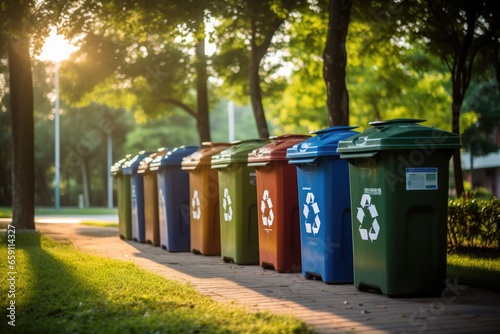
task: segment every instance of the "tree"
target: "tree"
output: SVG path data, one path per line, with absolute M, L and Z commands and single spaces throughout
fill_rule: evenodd
M 252 106 L 259 135 L 262 139 L 269 137 L 269 129 L 266 119 L 263 103 L 264 96 L 271 93 L 272 85 L 268 83 L 268 89 L 262 89 L 262 78 L 267 83 L 275 72 L 281 65 L 271 64 L 263 64 L 266 56 L 273 45 L 273 40 L 281 31 L 285 22 L 293 11 L 301 8 L 306 5 L 306 1 L 294 0 L 266 1 L 236 0 L 229 1 L 226 10 L 219 19 L 224 22 L 217 27 L 220 52 L 214 60 L 214 64 L 220 77 L 225 78 L 225 82 L 231 90 L 231 95 L 249 95 Z M 238 89 L 242 91 L 235 93 Z M 273 51 L 277 51 L 275 46 Z
M 346 40 L 349 24 L 352 0 L 330 0 L 328 10 L 329 16 L 327 40 L 323 55 L 324 63 L 324 78 L 326 86 L 327 98 L 327 104 L 329 116 L 329 126 L 340 125 L 349 125 L 349 96 L 346 85 L 346 69 L 347 63 Z
M 423 0 L 418 2 L 402 1 L 402 5 L 407 7 L 408 20 L 398 20 L 400 30 L 411 34 L 415 39 L 427 46 L 430 51 L 438 55 L 448 68 L 451 74 L 452 92 L 452 103 L 451 114 L 452 132 L 460 136 L 460 115 L 463 103 L 472 78 L 477 69 L 476 62 L 478 54 L 496 46 L 494 37 L 498 37 L 498 23 L 491 20 L 500 10 L 500 4 L 494 0 L 463 0 L 459 1 L 439 0 Z M 460 150 L 456 149 L 453 155 L 454 175 L 457 196 L 462 196 L 464 190 Z
M 73 102 L 96 100 L 117 107 L 111 96 L 118 93 L 112 91 L 119 87 L 120 101 L 128 101 L 120 107 L 127 108 L 143 118 L 152 117 L 167 113 L 171 114 L 174 109 L 181 109 L 196 119 L 200 142 L 210 141 L 209 102 L 207 82 L 208 78 L 205 50 L 205 18 L 211 3 L 203 1 L 180 2 L 176 1 L 151 1 L 147 2 L 125 1 L 110 1 L 94 8 L 81 7 L 66 24 L 68 35 L 75 35 L 83 32 L 87 34 L 80 52 L 75 56 L 87 59 L 73 66 L 73 75 L 65 77 L 64 82 L 73 86 L 68 98 Z M 91 23 L 84 23 L 90 9 L 95 17 Z M 78 76 L 89 80 L 75 80 Z
M 3 33 L 0 48 L 1 53 L 7 52 L 9 76 L 12 141 L 12 178 L 13 182 L 12 191 L 13 224 L 16 228 L 31 230 L 35 229 L 34 220 L 34 137 L 33 114 L 33 93 L 30 55 L 29 32 L 27 26 L 33 3 L 29 2 L 3 2 L 0 8 L 0 20 Z

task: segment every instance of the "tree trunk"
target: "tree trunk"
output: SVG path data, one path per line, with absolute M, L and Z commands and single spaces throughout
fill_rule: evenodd
M 34 141 L 33 89 L 29 45 L 29 39 L 21 37 L 17 40 L 11 40 L 8 46 L 11 115 L 12 123 L 12 165 L 13 199 L 12 203 L 13 215 L 13 225 L 18 229 L 35 230 L 34 215 Z
M 196 47 L 197 63 L 196 61 L 197 83 L 197 127 L 201 143 L 211 141 L 210 129 L 209 110 L 208 92 L 207 83 L 207 70 L 206 65 L 205 42 L 203 37 L 198 40 Z M 204 29 L 202 24 L 200 29 Z
M 347 56 L 345 47 L 346 37 L 348 30 L 352 0 L 330 0 L 329 5 L 329 21 L 327 39 L 326 45 L 323 54 L 324 63 L 323 74 L 326 86 L 327 94 L 327 104 L 329 116 L 329 126 L 345 125 L 349 125 L 349 102 L 348 93 L 345 80 L 346 74 Z
M 260 85 L 259 69 L 260 65 L 260 60 L 256 59 L 257 58 L 255 54 L 256 52 L 254 48 L 252 48 L 251 53 L 249 60 L 249 90 L 250 94 L 251 102 L 253 109 L 259 137 L 267 139 L 270 135 L 266 119 L 262 102 L 262 97 Z
M 460 149 L 456 149 L 453 155 L 454 179 L 455 183 L 456 195 L 458 197 L 462 197 L 464 192 L 463 178 L 463 174 L 461 162 L 461 154 Z M 463 97 L 455 90 L 459 88 L 454 88 L 452 110 L 452 132 L 460 136 L 460 111 L 463 101 Z M 456 84 L 455 79 L 452 85 Z

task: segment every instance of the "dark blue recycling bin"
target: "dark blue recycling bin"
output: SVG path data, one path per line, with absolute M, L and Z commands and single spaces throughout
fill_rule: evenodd
M 288 163 L 296 165 L 298 186 L 302 265 L 302 274 L 307 278 L 319 278 L 328 283 L 349 283 L 353 281 L 353 256 L 348 163 L 341 159 L 337 149 L 339 141 L 357 134 L 351 126 L 338 126 L 312 132 L 315 136 L 288 149 L 286 157 L 290 159 Z
M 138 173 L 140 162 L 150 154 L 149 152 L 141 151 L 123 166 L 122 171 L 124 175 L 130 175 L 131 197 L 131 214 L 132 236 L 132 240 L 143 243 L 145 242 L 145 226 L 144 203 L 143 175 Z
M 182 159 L 198 150 L 198 146 L 181 146 L 170 151 L 165 155 L 159 156 L 150 163 L 150 170 L 157 172 L 158 199 L 160 242 L 161 247 L 171 252 L 177 252 L 190 251 L 190 210 L 189 173 L 182 169 Z

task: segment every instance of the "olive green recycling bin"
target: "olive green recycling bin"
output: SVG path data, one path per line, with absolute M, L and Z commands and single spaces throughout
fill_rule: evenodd
M 110 171 L 116 181 L 117 191 L 118 216 L 119 222 L 119 237 L 126 240 L 132 240 L 131 196 L 130 175 L 123 174 L 122 169 L 125 163 L 130 160 L 131 155 L 130 154 L 118 161 L 110 167 Z
M 259 264 L 258 222 L 257 211 L 256 178 L 255 170 L 247 165 L 248 153 L 268 143 L 268 139 L 251 139 L 242 141 L 235 145 L 212 156 L 211 161 L 212 168 L 218 169 L 220 223 L 221 257 L 225 262 L 233 262 L 239 264 Z
M 223 142 L 204 142 L 201 149 L 183 158 L 182 165 L 182 169 L 189 173 L 190 199 L 190 206 L 191 210 L 190 221 L 190 243 L 191 251 L 196 254 L 209 255 L 220 255 L 220 223 L 219 200 L 218 174 L 217 170 L 211 168 L 211 157 L 233 145 L 231 143 Z
M 362 133 L 340 141 L 337 150 L 349 162 L 350 190 L 353 236 L 354 286 L 361 290 L 376 289 L 389 296 L 420 295 L 435 295 L 440 293 L 445 286 L 446 270 L 447 214 L 449 173 L 449 160 L 454 150 L 461 147 L 459 136 L 452 133 L 417 124 L 425 120 L 411 119 L 392 119 L 394 120 L 371 122 L 372 127 Z

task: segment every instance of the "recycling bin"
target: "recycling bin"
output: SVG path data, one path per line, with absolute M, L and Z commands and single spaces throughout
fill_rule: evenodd
M 143 175 L 144 205 L 145 236 L 145 241 L 155 246 L 160 246 L 159 231 L 159 213 L 158 202 L 157 179 L 157 173 L 150 170 L 150 164 L 156 156 L 161 156 L 167 153 L 168 151 L 162 148 L 157 152 L 152 154 L 141 161 L 138 169 L 138 173 Z
M 190 233 L 191 251 L 196 254 L 209 255 L 220 255 L 220 228 L 219 195 L 218 178 L 217 171 L 211 168 L 211 157 L 215 154 L 225 149 L 229 148 L 232 144 L 223 142 L 205 142 L 200 150 L 184 158 L 182 164 L 182 169 L 189 173 L 189 183 L 191 204 L 190 208 L 191 212 L 190 219 Z
M 131 204 L 130 175 L 125 175 L 122 170 L 123 166 L 129 161 L 131 155 L 127 155 L 126 157 L 118 161 L 110 167 L 110 171 L 116 181 L 117 191 L 118 216 L 119 224 L 119 237 L 126 240 L 132 240 L 131 211 Z
M 125 164 L 122 170 L 125 175 L 130 175 L 131 203 L 131 216 L 132 236 L 132 240 L 142 243 L 145 243 L 145 228 L 144 205 L 143 175 L 138 173 L 138 169 L 141 161 L 151 153 L 149 152 L 141 151 Z
M 272 137 L 272 142 L 252 151 L 248 156 L 248 166 L 256 168 L 257 207 L 258 215 L 259 255 L 260 265 L 264 268 L 272 268 L 279 272 L 301 272 L 300 219 L 299 215 L 296 168 L 288 163 L 286 156 L 287 149 L 309 138 L 309 135 L 284 135 L 277 137 Z
M 353 281 L 353 266 L 351 216 L 349 186 L 348 164 L 345 160 L 341 160 L 337 148 L 338 142 L 356 134 L 351 126 L 338 126 L 312 132 L 315 136 L 286 150 L 289 163 L 295 164 L 297 171 L 298 196 L 300 215 L 300 226 L 302 261 L 302 274 L 307 278 L 319 278 L 328 284 L 339 283 L 349 283 Z
M 212 156 L 211 162 L 212 168 L 218 170 L 219 193 L 221 256 L 224 262 L 233 262 L 239 264 L 259 264 L 258 225 L 256 195 L 256 177 L 254 169 L 247 166 L 249 152 L 270 142 L 266 139 L 249 139 L 240 142 L 231 147 Z
M 394 120 L 371 122 L 372 127 L 362 133 L 340 142 L 338 149 L 344 159 L 349 162 L 353 228 L 354 268 L 354 284 L 359 290 L 376 289 L 389 296 L 397 296 L 419 294 L 439 294 L 445 286 L 446 270 L 447 216 L 449 171 L 449 160 L 455 150 L 461 147 L 459 135 L 418 124 L 426 120 L 416 119 L 392 119 Z
M 190 251 L 190 235 L 189 174 L 181 168 L 182 159 L 198 150 L 198 146 L 181 146 L 174 149 L 161 156 L 156 157 L 150 164 L 150 169 L 157 172 L 158 205 L 159 219 L 160 243 L 161 247 L 171 252 L 179 252 Z

